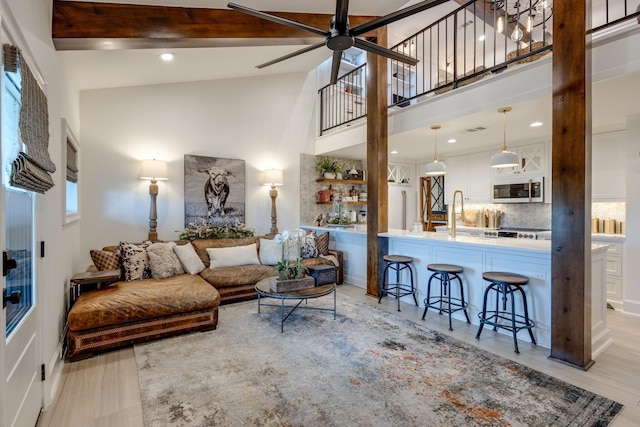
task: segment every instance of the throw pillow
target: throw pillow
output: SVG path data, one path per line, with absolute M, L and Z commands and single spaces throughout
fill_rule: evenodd
M 178 274 L 185 273 L 178 257 L 172 249 L 176 246 L 176 242 L 158 243 L 151 243 L 147 248 L 147 252 L 149 259 L 149 265 L 153 278 L 166 278 Z
M 304 236 L 301 249 L 301 254 L 302 258 L 317 258 L 319 254 L 316 241 L 317 239 L 315 233 L 309 233 Z
M 260 248 L 259 253 L 260 263 L 264 265 L 275 265 L 282 260 L 282 244 L 278 243 L 273 239 L 264 239 L 260 238 Z M 288 239 L 285 248 L 285 259 L 289 261 L 296 260 L 297 258 L 297 243 Z
M 150 242 L 146 242 L 141 245 L 137 245 L 125 242 L 120 242 L 119 248 L 124 280 L 129 281 L 141 279 L 146 279 L 151 277 L 146 249 Z
M 178 257 L 182 266 L 187 273 L 192 275 L 197 274 L 204 270 L 205 266 L 197 254 L 192 244 L 188 243 L 183 245 L 177 245 L 173 247 L 173 250 Z
M 225 267 L 230 267 L 255 264 L 260 264 L 258 257 L 257 246 L 254 242 L 253 244 L 242 246 L 236 246 L 217 248 L 207 248 L 206 250 L 210 260 L 210 269 Z
M 101 250 L 90 250 L 90 255 L 93 263 L 99 271 L 112 270 L 120 268 L 119 259 L 119 254 L 117 253 Z
M 329 251 L 329 232 L 324 232 L 326 233 L 321 234 L 316 237 L 316 243 L 319 254 L 320 255 L 328 255 Z

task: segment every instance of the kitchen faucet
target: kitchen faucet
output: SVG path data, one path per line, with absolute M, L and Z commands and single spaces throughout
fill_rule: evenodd
M 456 236 L 456 212 L 455 207 L 456 195 L 460 193 L 461 211 L 461 219 L 465 218 L 464 217 L 464 198 L 462 190 L 455 190 L 453 194 L 451 209 L 452 209 L 452 216 L 451 235 L 454 239 Z

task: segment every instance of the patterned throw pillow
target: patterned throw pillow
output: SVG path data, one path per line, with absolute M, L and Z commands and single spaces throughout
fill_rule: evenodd
M 317 239 L 315 233 L 309 233 L 304 236 L 302 241 L 301 252 L 302 258 L 318 258 L 319 254 L 316 241 Z
M 118 253 L 101 250 L 90 250 L 90 255 L 93 263 L 99 271 L 112 270 L 120 268 L 119 259 L 119 255 Z
M 172 248 L 176 246 L 176 242 L 171 242 L 163 243 L 157 242 L 149 245 L 146 250 L 149 258 L 149 265 L 153 278 L 166 278 L 178 274 L 184 273 L 184 270 L 177 255 Z
M 316 244 L 318 251 L 319 255 L 328 255 L 329 253 L 329 232 L 326 232 L 316 237 Z
M 152 242 L 146 242 L 141 245 L 137 245 L 125 242 L 120 242 L 119 248 L 124 280 L 128 281 L 151 278 L 151 272 L 149 268 L 149 258 L 146 249 Z

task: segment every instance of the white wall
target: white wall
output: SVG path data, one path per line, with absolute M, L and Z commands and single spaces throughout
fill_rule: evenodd
M 637 279 L 640 275 L 640 266 L 637 261 L 640 257 L 640 222 L 638 218 L 640 211 L 640 193 L 630 189 L 635 189 L 640 181 L 640 115 L 626 117 L 627 172 L 626 177 L 627 189 L 631 190 L 627 192 L 626 205 L 627 210 L 626 217 L 626 229 L 625 254 L 623 264 L 623 268 L 625 280 L 623 291 L 623 312 L 640 315 L 640 283 Z
M 49 123 L 49 153 L 58 170 L 53 176 L 55 186 L 44 195 L 36 195 L 37 215 L 36 241 L 46 241 L 46 257 L 37 261 L 36 272 L 38 290 L 37 302 L 41 311 L 41 362 L 46 365 L 47 379 L 44 383 L 44 405 L 51 403 L 62 372 L 62 364 L 59 357 L 59 339 L 64 325 L 66 296 L 70 277 L 79 268 L 79 223 L 63 226 L 62 212 L 63 208 L 61 191 L 67 175 L 62 170 L 62 141 L 61 118 L 65 117 L 76 134 L 78 129 L 79 108 L 77 95 L 63 73 L 63 64 L 51 41 L 51 16 L 52 2 L 45 0 L 3 0 L 1 4 L 3 19 L 10 24 L 15 17 L 14 37 L 22 40 L 16 40 L 22 49 L 28 52 L 35 64 L 29 64 L 40 71 L 47 84 L 44 89 L 48 99 Z
M 316 95 L 314 75 L 290 74 L 256 78 L 83 91 L 80 96 L 81 118 L 82 168 L 92 173 L 84 178 L 81 192 L 82 230 L 82 251 L 88 261 L 89 250 L 120 241 L 142 241 L 148 234 L 149 203 L 148 182 L 137 179 L 140 160 L 153 157 L 169 163 L 169 180 L 159 182 L 158 211 L 158 233 L 161 240 L 176 239 L 184 226 L 184 154 L 245 160 L 246 224 L 255 228 L 258 234 L 268 233 L 271 226 L 269 188 L 260 185 L 263 170 L 273 168 L 284 169 L 284 186 L 278 188 L 278 227 L 282 229 L 299 226 L 299 161 L 301 152 L 308 152 L 315 129 L 315 111 Z

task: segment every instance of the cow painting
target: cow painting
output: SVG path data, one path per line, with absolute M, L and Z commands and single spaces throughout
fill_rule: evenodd
M 204 185 L 204 195 L 207 206 L 207 218 L 218 215 L 219 216 L 225 216 L 225 206 L 230 190 L 228 176 L 233 176 L 233 174 L 229 171 L 220 167 L 210 167 L 210 168 L 197 171 L 209 175 Z
M 192 224 L 202 224 L 213 227 L 233 226 L 238 222 L 245 223 L 245 160 L 189 155 L 184 155 L 184 170 L 185 228 Z

